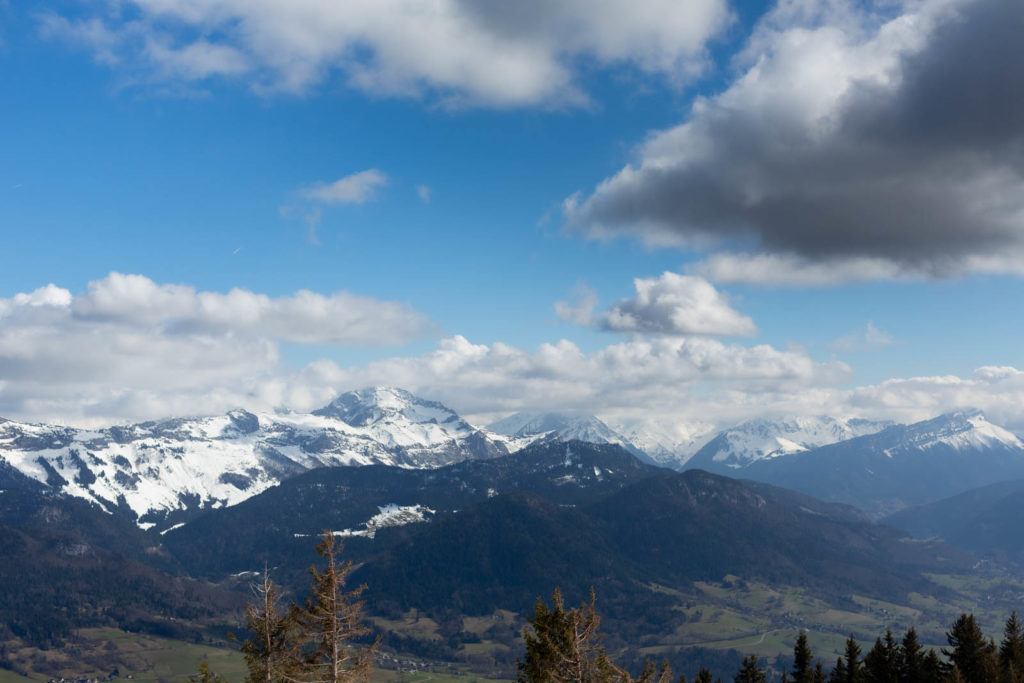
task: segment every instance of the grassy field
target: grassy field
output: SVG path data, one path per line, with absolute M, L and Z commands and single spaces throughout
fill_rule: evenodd
M 116 668 L 118 673 L 114 680 L 147 683 L 187 681 L 190 675 L 196 673 L 201 663 L 207 661 L 212 671 L 224 677 L 231 683 L 243 683 L 247 673 L 243 657 L 234 649 L 195 644 L 162 638 L 129 633 L 115 629 L 84 629 L 77 634 L 76 650 L 42 651 L 27 647 L 18 653 L 18 661 L 46 663 L 38 669 L 27 668 L 28 677 L 0 668 L 0 683 L 34 683 L 56 677 L 104 677 Z M 373 683 L 446 683 L 493 680 L 474 674 L 464 667 L 430 666 L 422 662 L 420 671 L 401 671 L 377 668 L 372 675 Z M 107 666 L 83 664 L 83 659 L 107 662 Z
M 152 636 L 129 633 L 113 628 L 79 630 L 73 642 L 58 650 L 43 650 L 25 647 L 10 652 L 9 657 L 14 660 L 18 667 L 29 674 L 29 678 L 7 671 L 0 673 L 10 677 L 2 683 L 31 680 L 47 680 L 54 677 L 104 677 L 117 669 L 117 680 L 127 680 L 128 676 L 141 683 L 155 683 L 159 681 L 179 681 L 196 672 L 201 662 L 206 660 L 212 670 L 223 675 L 231 681 L 242 681 L 245 673 L 244 661 L 239 653 L 231 649 L 190 643 Z

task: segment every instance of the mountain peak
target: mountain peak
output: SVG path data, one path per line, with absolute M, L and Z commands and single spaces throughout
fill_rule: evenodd
M 916 446 L 925 448 L 942 444 L 955 449 L 1005 447 L 1016 449 L 1024 449 L 1024 445 L 1018 437 L 1008 430 L 989 421 L 981 411 L 976 409 L 965 409 L 951 412 L 909 426 L 909 440 Z
M 517 413 L 493 423 L 487 428 L 494 432 L 515 437 L 529 436 L 555 432 L 564 440 L 580 439 L 595 443 L 618 442 L 622 438 L 596 416 L 564 412 L 548 412 L 546 413 Z
M 802 452 L 818 447 L 877 432 L 890 423 L 856 419 L 846 419 L 820 415 L 810 415 L 776 420 L 761 418 L 747 421 L 720 433 L 697 452 L 693 458 L 687 462 L 687 467 L 697 467 L 719 472 L 746 467 L 756 462 Z
M 353 426 L 364 427 L 401 418 L 417 424 L 432 423 L 441 424 L 461 422 L 461 418 L 452 410 L 438 402 L 420 398 L 403 389 L 385 386 L 377 386 L 343 393 L 326 406 L 313 412 L 314 415 L 339 419 Z

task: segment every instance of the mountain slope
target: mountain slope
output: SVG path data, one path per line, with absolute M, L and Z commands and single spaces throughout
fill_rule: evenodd
M 611 617 L 675 624 L 680 618 L 669 595 L 692 593 L 694 581 L 721 581 L 726 575 L 802 588 L 828 601 L 848 599 L 851 593 L 901 601 L 913 590 L 941 590 L 922 577 L 921 570 L 946 571 L 970 567 L 969 556 L 942 545 L 914 542 L 897 530 L 863 521 L 849 522 L 845 507 L 833 515 L 784 506 L 741 482 L 699 471 L 650 476 L 588 504 L 567 509 L 523 491 L 488 499 L 428 524 L 412 525 L 393 531 L 391 542 L 376 553 L 361 554 L 365 561 L 357 577 L 403 607 L 434 611 L 452 605 L 471 614 L 488 614 L 499 608 L 513 609 L 559 585 L 570 595 L 583 597 L 592 585 L 602 598 L 603 611 Z
M 641 564 L 655 581 L 719 580 L 728 573 L 777 585 L 797 585 L 831 593 L 863 592 L 874 595 L 902 596 L 920 581 L 916 567 L 941 565 L 933 548 L 924 548 L 908 542 L 904 534 L 867 521 L 844 507 L 808 501 L 811 506 L 789 503 L 790 491 L 768 489 L 695 469 L 676 475 L 663 475 L 642 481 L 591 505 L 588 511 L 608 527 L 616 549 Z
M 325 529 L 351 532 L 354 547 L 362 547 L 368 522 L 389 511 L 407 510 L 406 520 L 437 519 L 479 502 L 516 491 L 527 491 L 556 505 L 569 506 L 581 504 L 661 471 L 643 464 L 619 446 L 569 442 L 542 442 L 511 455 L 489 460 L 467 461 L 432 470 L 415 470 L 384 466 L 326 468 L 303 474 L 233 507 L 213 510 L 164 536 L 164 545 L 193 573 L 213 578 L 230 573 L 258 569 L 264 562 L 277 563 L 282 557 L 303 556 L 310 539 Z M 378 541 L 387 534 L 377 533 Z
M 920 538 L 941 538 L 954 545 L 976 552 L 1010 559 L 1024 565 L 1024 480 L 1015 480 L 985 486 L 932 503 L 906 509 L 884 518 L 883 522 L 904 530 Z
M 635 419 L 613 425 L 616 431 L 658 465 L 675 469 L 681 469 L 713 435 L 713 428 L 710 424 L 698 422 L 667 421 L 662 419 L 649 418 L 647 419 Z
M 580 441 L 598 444 L 618 444 L 646 462 L 656 464 L 649 456 L 630 439 L 617 432 L 596 416 L 554 412 L 547 413 L 518 413 L 489 424 L 488 431 L 507 436 L 514 440 L 529 443 L 542 439 L 555 439 L 563 441 Z
M 234 507 L 212 511 L 164 536 L 164 546 L 191 570 L 213 579 L 271 564 L 282 581 L 300 584 L 315 535 L 326 528 L 346 537 L 346 554 L 360 564 L 357 580 L 371 585 L 370 602 L 385 601 L 393 609 L 455 610 L 470 614 L 488 614 L 499 608 L 517 611 L 557 585 L 579 597 L 594 585 L 610 615 L 671 621 L 680 617 L 654 585 L 687 593 L 696 581 L 719 581 L 728 574 L 805 588 L 829 600 L 856 593 L 890 600 L 929 585 L 920 572 L 969 568 L 968 555 L 938 544 L 913 542 L 896 529 L 875 525 L 849 507 L 823 503 L 762 484 L 750 484 L 700 471 L 678 473 L 646 466 L 618 446 L 547 442 L 492 461 L 465 462 L 431 471 L 413 471 L 379 466 L 326 469 L 302 475 Z M 399 510 L 406 511 L 400 525 L 369 526 L 371 520 L 389 520 Z
M 738 471 L 742 476 L 793 489 L 825 500 L 855 505 L 877 518 L 911 505 L 927 503 L 980 486 L 1024 477 L 1024 445 L 1015 435 L 989 422 L 978 412 L 956 412 L 911 425 L 891 426 L 879 432 L 784 457 L 760 459 Z
M 551 412 L 553 413 L 517 413 L 488 425 L 488 429 L 497 433 L 515 437 L 533 436 L 553 433 L 563 440 L 577 440 L 595 443 L 621 443 L 625 440 L 602 421 L 594 416 Z
M 210 620 L 224 624 L 234 619 L 245 597 L 187 579 L 173 577 L 63 531 L 37 528 L 30 530 L 0 524 L 0 551 L 5 559 L 0 565 L 0 581 L 9 588 L 0 606 L 0 640 L 17 637 L 36 645 L 53 645 L 69 635 L 73 629 L 91 626 L 114 626 L 152 632 L 184 631 L 186 625 L 175 620 Z
M 886 427 L 888 423 L 854 419 L 847 420 L 823 416 L 807 416 L 781 420 L 752 420 L 721 432 L 696 452 L 686 464 L 687 468 L 704 470 L 726 474 L 733 474 L 757 462 L 800 453 L 822 446 L 877 432 Z

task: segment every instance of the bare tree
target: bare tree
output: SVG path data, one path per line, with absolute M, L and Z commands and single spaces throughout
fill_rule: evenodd
M 312 584 L 310 596 L 306 599 L 304 607 L 296 612 L 306 645 L 305 674 L 302 678 L 306 683 L 343 683 L 368 680 L 379 639 L 368 645 L 359 645 L 355 642 L 371 633 L 371 629 L 362 623 L 362 609 L 365 602 L 358 598 L 365 589 L 365 585 L 346 592 L 346 583 L 352 568 L 351 559 L 343 562 L 338 558 L 343 545 L 332 532 L 325 530 L 315 551 L 327 562 L 323 570 L 311 567 Z
M 276 683 L 284 681 L 298 681 L 301 675 L 301 665 L 300 648 L 302 640 L 297 619 L 297 611 L 294 604 L 282 609 L 281 604 L 280 588 L 270 579 L 269 572 L 264 570 L 262 582 L 253 586 L 254 601 L 246 607 L 246 626 L 252 637 L 241 644 L 241 651 L 245 657 L 249 673 L 247 680 L 251 683 Z

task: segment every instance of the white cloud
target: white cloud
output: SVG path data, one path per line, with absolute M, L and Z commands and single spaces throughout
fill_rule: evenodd
M 281 395 L 311 397 L 308 406 L 320 405 L 324 394 L 376 384 L 397 385 L 445 403 L 481 424 L 516 411 L 568 410 L 593 413 L 618 424 L 654 421 L 709 433 L 752 418 L 823 414 L 911 423 L 954 410 L 979 408 L 994 422 L 1013 429 L 1024 430 L 1024 371 L 1011 367 L 980 367 L 970 377 L 938 376 L 891 379 L 876 385 L 842 388 L 852 370 L 840 361 L 816 362 L 800 348 L 780 350 L 767 346 L 744 347 L 707 339 L 662 337 L 651 340 L 634 339 L 586 353 L 566 339 L 529 351 L 502 344 L 474 344 L 459 335 L 441 341 L 435 350 L 415 357 L 395 357 L 345 369 L 328 360 L 312 364 L 282 386 Z
M 1018 32 L 1024 9 L 1019 0 L 928 0 L 897 2 L 842 3 L 829 0 L 783 1 L 760 21 L 743 52 L 734 60 L 740 75 L 721 94 L 696 100 L 684 122 L 673 128 L 652 133 L 637 151 L 637 160 L 602 182 L 588 195 L 571 196 L 564 204 L 567 226 L 598 238 L 632 234 L 652 245 L 721 251 L 699 271 L 719 281 L 773 282 L 804 285 L 882 278 L 947 277 L 972 272 L 1021 272 L 1024 255 L 1024 47 Z
M 180 78 L 190 81 L 206 79 L 212 76 L 234 76 L 246 73 L 251 68 L 247 57 L 239 51 L 229 46 L 215 44 L 204 39 L 176 48 L 165 39 L 154 37 L 147 40 L 145 53 L 149 59 L 158 64 L 166 78 Z
M 178 411 L 192 414 L 253 401 L 285 373 L 280 364 L 279 344 L 365 345 L 398 344 L 423 334 L 429 327 L 428 319 L 404 305 L 341 292 L 327 296 L 303 290 L 287 297 L 271 297 L 236 288 L 225 294 L 198 291 L 185 285 L 159 285 L 142 276 L 112 273 L 77 295 L 53 285 L 0 301 L 0 409 L 0 414 L 67 420 L 89 417 L 115 419 L 163 417 Z
M 84 47 L 92 52 L 97 62 L 112 66 L 120 61 L 117 55 L 117 50 L 126 35 L 132 32 L 131 26 L 121 26 L 120 33 L 107 26 L 100 18 L 94 18 L 72 22 L 61 16 L 53 14 L 42 15 L 40 22 L 40 33 L 47 38 L 65 41 L 73 45 Z
M 666 272 L 656 278 L 634 278 L 636 293 L 634 297 L 617 302 L 606 312 L 599 314 L 595 312 L 598 302 L 596 292 L 582 285 L 577 287 L 573 301 L 556 301 L 555 310 L 559 318 L 586 326 L 595 326 L 608 331 L 681 336 L 750 336 L 758 331 L 753 321 L 730 306 L 728 298 L 701 277 Z
M 159 285 L 143 277 L 112 274 L 76 295 L 52 285 L 0 301 L 0 415 L 20 419 L 87 424 L 121 422 L 181 415 L 218 413 L 237 406 L 264 411 L 280 407 L 307 410 L 323 405 L 339 391 L 377 384 L 398 385 L 443 402 L 479 421 L 520 410 L 569 410 L 590 412 L 620 423 L 655 420 L 673 424 L 726 426 L 753 417 L 820 413 L 913 421 L 958 408 L 980 407 L 996 422 L 1014 428 L 1024 427 L 1024 371 L 1009 367 L 981 367 L 968 379 L 953 376 L 897 378 L 876 385 L 845 389 L 851 370 L 844 362 L 814 360 L 801 348 L 777 349 L 766 345 L 744 346 L 702 337 L 638 337 L 588 352 L 566 339 L 527 350 L 500 343 L 475 344 L 459 335 L 441 340 L 433 350 L 415 356 L 395 356 L 345 368 L 330 360 L 317 360 L 296 371 L 280 362 L 279 344 L 284 340 L 313 343 L 368 343 L 402 339 L 413 327 L 390 318 L 409 311 L 394 304 L 355 297 L 301 292 L 289 297 L 269 297 L 237 289 L 225 294 L 198 291 L 183 285 Z M 867 327 L 861 337 L 875 344 L 885 340 L 883 332 Z M 383 318 L 362 314 L 364 308 L 385 311 Z
M 758 330 L 750 318 L 739 313 L 730 306 L 727 298 L 703 278 L 666 272 L 658 278 L 635 278 L 636 297 L 617 302 L 606 314 L 602 324 L 607 329 L 615 331 L 631 331 L 657 334 L 727 336 L 751 336 Z
M 416 188 L 416 193 L 420 200 L 424 203 L 429 204 L 431 200 L 432 192 L 430 187 L 426 185 L 418 185 Z
M 375 199 L 378 189 L 386 186 L 388 182 L 387 175 L 376 169 L 368 169 L 341 178 L 329 184 L 319 183 L 303 190 L 302 195 L 308 199 L 328 204 L 362 204 Z
M 967 379 L 956 376 L 930 376 L 888 380 L 877 385 L 856 388 L 843 395 L 843 400 L 850 409 L 869 416 L 887 416 L 898 421 L 912 422 L 954 410 L 972 408 L 982 409 L 989 419 L 998 424 L 1019 430 L 1024 427 L 1024 371 L 1011 367 L 982 366 Z
M 159 325 L 171 332 L 178 330 L 216 333 L 249 334 L 298 344 L 349 345 L 358 344 L 381 345 L 401 344 L 423 334 L 429 326 L 427 319 L 406 305 L 340 292 L 327 296 L 302 289 L 291 296 L 271 297 L 236 288 L 227 293 L 199 292 L 187 285 L 160 285 L 143 276 L 112 273 L 105 278 L 89 283 L 87 291 L 73 298 L 68 309 L 74 319 L 80 321 L 107 321 L 135 325 Z
M 576 70 L 586 64 L 627 65 L 647 73 L 664 75 L 670 83 L 686 82 L 705 67 L 705 44 L 732 21 L 726 0 L 606 0 L 596 3 L 585 0 L 496 2 L 485 0 L 442 0 L 427 3 L 416 0 L 293 0 L 289 2 L 254 2 L 250 0 L 126 0 L 120 4 L 132 11 L 111 12 L 73 21 L 51 14 L 42 19 L 43 34 L 89 47 L 108 63 L 150 72 L 153 77 L 195 81 L 216 77 L 238 80 L 262 91 L 304 92 L 338 75 L 354 88 L 377 94 L 417 97 L 428 95 L 450 103 L 505 107 L 516 106 L 581 104 L 588 99 L 576 83 Z
M 872 321 L 868 321 L 864 329 L 847 334 L 831 342 L 830 349 L 836 352 L 846 353 L 872 351 L 893 344 L 893 338 L 887 333 L 877 328 Z
M 152 419 L 179 414 L 214 413 L 241 405 L 253 409 L 284 407 L 307 410 L 327 402 L 337 391 L 374 384 L 399 385 L 445 401 L 470 414 L 523 409 L 568 408 L 621 413 L 640 406 L 658 413 L 686 404 L 701 387 L 714 387 L 729 396 L 737 392 L 772 393 L 828 384 L 846 376 L 848 367 L 839 362 L 815 363 L 801 349 L 779 350 L 766 346 L 742 347 L 702 338 L 659 337 L 649 340 L 637 338 L 588 353 L 566 339 L 528 351 L 504 344 L 478 345 L 458 336 L 442 340 L 435 350 L 418 356 L 388 358 L 345 369 L 326 359 L 293 371 L 280 363 L 280 342 L 328 344 L 400 342 L 423 331 L 426 319 L 403 306 L 342 293 L 329 296 L 304 291 L 288 297 L 272 297 L 236 289 L 225 294 L 198 291 L 187 285 L 162 285 L 142 276 L 112 273 L 76 295 L 52 285 L 0 301 L 0 415 L 22 419 L 89 423 Z
M 665 337 L 631 340 L 586 353 L 567 339 L 544 345 L 532 352 L 502 344 L 478 345 L 460 336 L 444 339 L 436 350 L 416 357 L 393 358 L 372 362 L 360 368 L 341 368 L 327 363 L 316 368 L 322 381 L 342 389 L 381 383 L 402 386 L 449 403 L 468 414 L 490 414 L 520 410 L 579 410 L 608 414 L 622 414 L 641 409 L 651 414 L 685 413 L 685 407 L 699 402 L 704 387 L 713 386 L 716 393 L 727 397 L 737 393 L 770 394 L 827 385 L 846 377 L 850 368 L 839 362 L 816 363 L 799 349 L 781 351 L 765 345 L 747 348 L 710 339 Z

